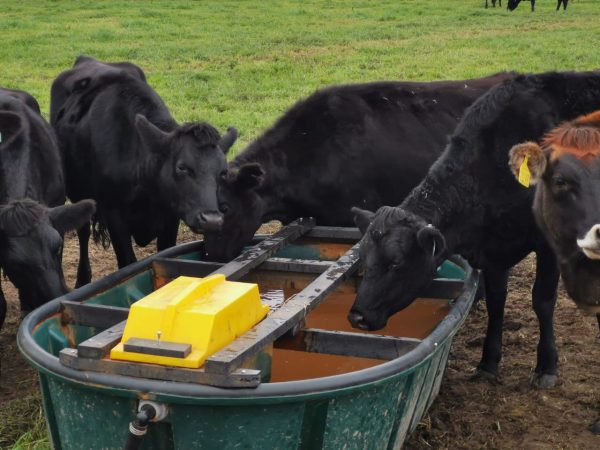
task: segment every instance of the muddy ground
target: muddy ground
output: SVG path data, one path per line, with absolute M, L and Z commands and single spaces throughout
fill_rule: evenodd
M 529 386 L 528 379 L 534 366 L 538 332 L 537 321 L 531 307 L 530 293 L 535 264 L 531 256 L 516 267 L 511 277 L 504 338 L 504 355 L 500 383 L 491 383 L 486 380 L 470 380 L 479 358 L 486 324 L 486 313 L 483 305 L 474 309 L 455 339 L 440 395 L 424 418 L 417 431 L 405 445 L 406 449 L 600 449 L 600 438 L 588 431 L 588 427 L 600 414 L 600 344 L 596 319 L 581 314 L 569 300 L 561 288 L 555 319 L 557 345 L 560 357 L 560 379 L 555 389 L 539 390 Z M 16 292 L 7 280 L 3 280 L 3 286 L 10 308 L 5 325 L 0 334 L 0 448 L 11 448 L 14 441 L 40 421 L 40 410 L 36 374 L 21 357 L 16 347 L 15 337 L 20 317 Z M 95 280 L 117 269 L 112 252 L 90 245 Z M 69 285 L 73 286 L 78 256 L 75 235 L 67 235 L 64 255 L 65 272 Z M 137 252 L 139 256 L 149 255 L 154 248 L 148 247 Z M 193 239 L 190 232 L 183 232 L 180 241 Z

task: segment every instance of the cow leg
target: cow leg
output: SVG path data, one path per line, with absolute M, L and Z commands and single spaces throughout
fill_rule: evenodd
M 546 388 L 554 386 L 558 373 L 558 358 L 553 327 L 553 316 L 556 302 L 558 282 L 560 274 L 554 254 L 549 247 L 545 246 L 536 251 L 536 277 L 532 293 L 533 307 L 539 321 L 540 335 L 537 351 L 537 364 L 531 381 L 535 386 Z
M 77 273 L 76 288 L 80 287 L 91 282 L 92 273 L 89 258 L 89 252 L 88 248 L 91 231 L 89 222 L 79 229 L 77 231 L 79 246 L 79 260 Z
M 535 8 L 535 0 L 531 0 L 531 11 L 534 12 Z
M 477 369 L 478 374 L 482 372 L 497 377 L 501 358 L 502 346 L 502 332 L 504 313 L 504 309 L 507 295 L 508 273 L 508 269 L 490 268 L 486 268 L 483 273 L 485 285 L 486 303 L 488 314 L 488 323 L 486 336 L 483 347 L 482 357 Z
M 600 313 L 598 314 L 596 314 L 596 318 L 598 323 L 599 329 L 600 331 Z M 600 335 L 599 336 L 600 338 Z
M 157 250 L 160 251 L 174 246 L 176 243 L 179 225 L 179 220 L 178 218 L 173 221 L 165 224 L 157 238 Z
M 122 268 L 138 260 L 137 259 L 133 250 L 131 239 L 131 234 L 127 225 L 121 217 L 121 212 L 116 210 L 111 210 L 106 212 L 106 221 L 112 245 L 116 255 L 118 267 Z
M 2 289 L 1 284 L 0 287 L 0 329 L 1 329 L 6 316 L 7 308 L 7 303 L 4 295 Z

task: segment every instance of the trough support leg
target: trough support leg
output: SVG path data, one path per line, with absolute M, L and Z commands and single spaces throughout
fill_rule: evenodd
M 89 222 L 77 230 L 77 233 L 79 245 L 79 258 L 76 283 L 75 287 L 77 288 L 82 286 L 91 282 L 92 273 L 89 258 L 89 250 L 88 248 L 91 232 L 90 228 L 91 224 Z
M 536 251 L 536 277 L 532 293 L 533 307 L 539 321 L 540 335 L 537 351 L 537 363 L 532 384 L 544 388 L 552 387 L 556 383 L 558 371 L 558 355 L 555 343 L 553 324 L 553 316 L 556 303 L 558 282 L 560 274 L 554 253 L 549 247 L 545 246 Z
M 483 273 L 485 285 L 486 305 L 488 313 L 488 324 L 486 336 L 483 347 L 482 358 L 478 368 L 478 372 L 484 372 L 497 376 L 499 369 L 499 364 L 501 359 L 502 345 L 502 331 L 504 315 L 504 309 L 507 295 L 508 273 L 508 269 L 502 268 L 486 268 Z

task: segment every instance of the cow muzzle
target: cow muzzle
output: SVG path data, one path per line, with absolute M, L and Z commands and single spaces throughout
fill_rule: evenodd
M 367 330 L 368 332 L 369 328 L 368 324 L 366 324 L 365 319 L 363 315 L 357 312 L 353 311 L 351 311 L 348 315 L 348 319 L 352 326 L 352 327 L 363 330 Z
M 597 225 L 592 226 L 585 235 L 583 239 L 577 239 L 577 243 L 579 247 L 587 258 L 595 260 L 600 260 L 600 224 L 595 224 Z
M 207 232 L 217 232 L 221 230 L 224 220 L 222 214 L 217 212 L 204 212 L 197 215 L 197 222 L 201 230 Z

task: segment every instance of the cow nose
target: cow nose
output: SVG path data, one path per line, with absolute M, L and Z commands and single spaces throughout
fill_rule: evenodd
M 589 229 L 585 235 L 583 239 L 577 239 L 577 243 L 578 245 L 586 256 L 591 259 L 600 259 L 600 224 L 596 224 Z
M 357 328 L 363 330 L 369 330 L 369 326 L 365 323 L 365 319 L 363 315 L 356 311 L 350 311 L 348 315 L 348 319 L 351 324 L 354 328 Z
M 205 212 L 198 215 L 198 221 L 202 230 L 210 232 L 219 231 L 223 224 L 223 216 L 221 213 L 213 212 Z

